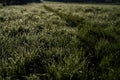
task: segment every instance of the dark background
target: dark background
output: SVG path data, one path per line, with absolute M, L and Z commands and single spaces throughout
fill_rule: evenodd
M 120 0 L 46 0 L 49 1 L 53 1 L 66 2 L 77 2 L 90 3 L 119 3 L 120 1 Z

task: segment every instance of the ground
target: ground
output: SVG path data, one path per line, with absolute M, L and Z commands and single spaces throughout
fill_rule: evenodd
M 15 79 L 22 80 L 119 80 L 120 78 L 120 49 L 120 5 L 100 4 L 87 4 L 67 3 L 45 2 L 38 4 L 34 3 L 25 5 L 22 5 L 0 6 L 0 80 L 17 80 Z

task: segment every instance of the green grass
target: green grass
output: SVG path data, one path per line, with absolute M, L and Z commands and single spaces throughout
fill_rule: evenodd
M 4 7 L 0 6 L 0 80 L 17 80 L 15 79 L 22 80 L 119 80 L 120 78 L 120 58 L 119 60 L 120 54 L 120 6 L 118 5 L 86 4 L 60 3 L 50 3 L 46 2 L 42 4 L 31 4 L 19 6 L 10 6 Z

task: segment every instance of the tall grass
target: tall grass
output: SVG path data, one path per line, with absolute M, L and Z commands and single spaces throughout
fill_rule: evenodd
M 32 4 L 21 6 L 13 6 L 0 8 L 0 55 L 0 79 L 3 80 L 17 80 L 15 79 L 22 80 L 119 80 L 120 78 L 120 64 L 119 66 L 120 61 L 119 56 L 120 58 L 120 24 L 119 26 L 120 17 L 119 13 L 120 11 L 119 6 L 114 6 L 110 5 L 109 7 L 105 6 L 97 5 L 85 5 L 71 4 L 55 3 L 51 5 L 47 3 L 43 3 L 46 5 L 38 4 Z

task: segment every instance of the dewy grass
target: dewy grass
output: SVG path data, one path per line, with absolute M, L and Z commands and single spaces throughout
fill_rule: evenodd
M 78 4 L 53 3 L 49 4 L 48 2 L 43 4 L 31 4 L 19 6 L 9 6 L 0 8 L 0 80 L 57 80 L 120 80 L 120 58 L 119 60 L 120 54 L 120 15 L 120 5 L 104 5 Z

